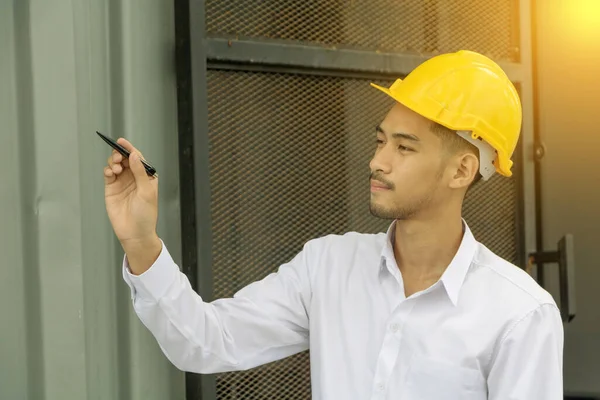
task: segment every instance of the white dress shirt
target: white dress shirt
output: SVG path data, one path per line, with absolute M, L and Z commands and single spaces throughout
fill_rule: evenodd
M 309 241 L 294 258 L 260 281 L 250 284 L 231 297 L 207 303 L 192 289 L 188 280 L 171 258 L 164 243 L 161 254 L 151 268 L 139 276 L 131 275 L 125 257 L 122 275 L 131 289 L 134 311 L 155 337 L 167 358 L 179 369 L 197 373 L 212 373 L 246 369 L 280 359 L 310 348 L 312 399 L 325 400 L 399 399 L 404 400 L 558 400 L 563 398 L 562 374 L 563 324 L 553 298 L 523 270 L 500 258 L 476 240 L 463 220 L 465 230 L 459 250 L 439 281 L 427 289 L 405 298 L 402 276 L 395 261 L 392 245 L 394 226 L 393 222 L 387 233 L 331 235 Z

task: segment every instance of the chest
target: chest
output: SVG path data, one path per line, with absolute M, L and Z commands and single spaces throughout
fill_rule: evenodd
M 448 399 L 485 399 L 486 388 L 485 379 L 487 365 L 494 338 L 479 321 L 486 320 L 477 315 L 478 311 L 452 305 L 442 288 L 433 288 L 429 292 L 414 298 L 405 299 L 401 293 L 375 279 L 363 276 L 351 277 L 344 282 L 327 282 L 327 287 L 318 291 L 313 299 L 311 311 L 311 351 L 315 348 L 317 359 L 313 360 L 321 365 L 323 379 L 332 370 L 365 398 Z

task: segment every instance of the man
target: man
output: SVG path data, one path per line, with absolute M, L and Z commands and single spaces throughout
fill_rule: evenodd
M 129 161 L 113 152 L 104 171 L 108 215 L 125 252 L 123 277 L 131 289 L 135 312 L 152 333 L 171 362 L 182 370 L 203 373 L 248 369 L 310 348 L 312 393 L 314 399 L 497 400 L 562 400 L 563 328 L 559 312 L 551 296 L 521 269 L 498 257 L 475 239 L 460 213 L 467 189 L 479 178 L 486 180 L 495 172 L 510 177 L 511 157 L 518 139 L 521 123 L 521 108 L 517 92 L 502 70 L 488 58 L 473 52 L 463 51 L 434 57 L 416 68 L 406 79 L 396 81 L 389 89 L 379 88 L 397 101 L 376 130 L 377 146 L 371 164 L 371 213 L 394 220 L 387 233 L 331 235 L 309 241 L 300 253 L 269 276 L 242 289 L 232 298 L 206 303 L 191 288 L 156 232 L 158 182 L 145 174 L 138 150 L 123 138 L 118 141 L 133 153 Z

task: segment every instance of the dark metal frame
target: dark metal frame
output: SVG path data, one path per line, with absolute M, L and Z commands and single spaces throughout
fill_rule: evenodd
M 514 164 L 513 177 L 516 186 L 515 195 L 517 200 L 516 202 L 515 223 L 516 239 L 516 264 L 522 268 L 525 268 L 527 264 L 527 250 L 525 234 L 525 214 L 524 199 L 525 195 L 523 173 L 524 175 L 523 162 L 518 162 Z M 523 144 L 523 140 L 519 140 L 518 144 L 515 150 L 514 158 L 517 160 L 524 160 Z
M 360 72 L 372 75 L 400 77 L 404 76 L 429 58 L 424 56 L 400 54 L 396 53 L 379 53 L 350 49 L 321 47 L 304 45 L 293 42 L 278 41 L 263 39 L 259 41 L 221 38 L 207 38 L 205 42 L 206 56 L 209 62 L 235 64 L 288 67 L 324 71 Z M 513 81 L 521 81 L 523 77 L 521 65 L 513 63 L 500 63 L 501 66 Z
M 334 48 L 304 45 L 288 41 L 259 40 L 207 37 L 205 31 L 205 0 L 174 0 L 175 10 L 177 87 L 179 143 L 180 190 L 182 232 L 182 265 L 194 288 L 207 301 L 212 300 L 212 279 L 209 146 L 208 138 L 207 69 L 216 69 L 269 71 L 378 79 L 392 79 L 405 76 L 428 57 L 390 53 L 379 53 L 342 48 Z M 515 152 L 515 174 L 517 189 L 516 236 L 519 266 L 525 267 L 528 241 L 526 218 L 529 218 L 524 199 L 528 195 L 525 186 L 528 181 L 522 178 L 529 170 L 525 171 L 523 165 L 528 159 L 529 143 L 521 141 Z M 215 376 L 186 373 L 186 388 L 187 398 L 209 400 L 216 398 Z M 530 64 L 526 58 L 525 62 L 500 64 L 512 81 L 518 84 L 525 83 L 525 99 L 531 94 L 530 75 Z M 528 27 L 529 21 L 522 22 L 514 37 L 517 47 L 530 46 L 530 36 L 523 38 L 519 33 L 524 27 Z M 529 0 L 521 0 L 527 4 L 520 6 L 529 12 Z M 524 107 L 524 112 L 530 112 L 529 108 Z
M 189 279 L 194 289 L 207 301 L 212 300 L 212 267 L 210 201 L 210 183 L 207 100 L 206 93 L 206 55 L 204 47 L 194 45 L 203 42 L 204 34 L 204 0 L 174 0 L 176 39 L 176 55 L 179 155 L 181 231 L 182 237 L 182 269 Z M 215 379 L 211 376 L 186 373 L 186 398 L 191 399 L 216 399 Z
M 534 137 L 534 172 L 535 176 L 534 180 L 535 184 L 535 214 L 536 236 L 536 248 L 538 252 L 543 251 L 544 242 L 543 235 L 542 207 L 541 196 L 542 189 L 541 182 L 542 165 L 541 160 L 543 156 L 543 148 L 541 142 L 539 124 L 539 103 L 537 94 L 539 93 L 538 85 L 537 64 L 536 25 L 535 11 L 536 9 L 536 0 L 531 0 L 532 16 L 531 20 L 532 42 L 532 66 L 533 73 L 532 77 L 533 97 L 533 113 L 534 117 L 533 121 L 534 127 L 533 133 Z M 543 262 L 536 262 L 538 281 L 543 284 L 545 280 L 545 271 Z

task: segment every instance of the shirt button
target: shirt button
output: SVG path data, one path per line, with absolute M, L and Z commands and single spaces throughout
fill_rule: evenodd
M 377 386 L 377 388 L 379 391 L 383 391 L 385 389 L 385 385 L 383 383 L 379 383 Z
M 395 333 L 398 332 L 399 328 L 399 324 L 398 323 L 394 323 L 390 325 L 390 327 L 391 331 Z

